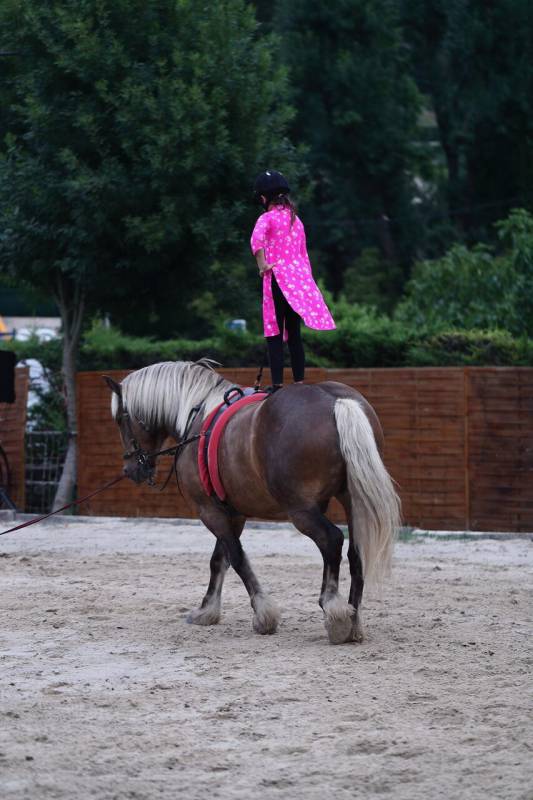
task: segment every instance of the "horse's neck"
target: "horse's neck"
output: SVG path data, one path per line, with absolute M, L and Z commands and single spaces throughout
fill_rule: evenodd
M 211 411 L 224 401 L 224 393 L 233 385 L 229 382 L 225 381 L 219 385 L 201 393 L 190 393 L 185 402 L 181 401 L 179 413 L 172 419 L 165 420 L 166 429 L 169 436 L 181 438 L 187 433 L 197 420 L 202 420 L 206 418 Z
M 217 389 L 216 391 L 211 392 L 208 398 L 204 401 L 200 400 L 196 405 L 192 405 L 190 409 L 199 408 L 198 416 L 202 419 L 204 419 L 219 405 L 223 402 L 225 393 L 232 385 L 229 381 L 224 381 Z

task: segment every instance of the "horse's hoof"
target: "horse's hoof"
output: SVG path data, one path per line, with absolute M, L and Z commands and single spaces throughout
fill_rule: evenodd
M 336 620 L 334 621 L 326 620 L 325 625 L 330 643 L 337 645 L 354 641 L 353 636 L 353 631 L 351 622 L 347 619 L 342 620 Z
M 262 596 L 256 596 L 254 599 L 254 615 L 252 623 L 254 632 L 263 635 L 268 635 L 276 633 L 279 622 L 280 615 L 278 607 L 276 603 L 268 597 Z
M 355 612 L 355 613 L 352 617 L 352 636 L 351 640 L 358 643 L 362 643 L 364 639 L 364 630 L 360 614 L 359 612 Z
M 325 621 L 325 625 L 328 635 L 330 643 L 335 644 L 340 644 L 357 641 L 356 636 L 360 634 L 357 624 L 357 613 L 354 608 L 339 597 L 335 597 L 324 605 Z
M 252 622 L 253 629 L 255 633 L 262 635 L 271 635 L 277 632 L 278 623 L 277 619 L 266 624 L 255 615 L 254 616 Z
M 191 624 L 206 626 L 219 624 L 220 618 L 220 609 L 213 607 L 212 608 L 207 607 L 191 610 L 186 617 L 186 623 Z

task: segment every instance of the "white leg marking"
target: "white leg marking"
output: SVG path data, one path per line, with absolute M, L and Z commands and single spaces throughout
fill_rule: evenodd
M 253 599 L 254 616 L 253 619 L 253 628 L 256 633 L 263 634 L 272 634 L 276 632 L 280 618 L 280 612 L 276 603 L 268 595 L 258 594 Z
M 217 577 L 214 591 L 206 604 L 199 608 L 190 611 L 185 620 L 190 624 L 203 625 L 205 626 L 218 624 L 220 620 L 221 604 L 221 594 L 224 577 L 225 572 L 220 572 Z
M 221 611 L 220 601 L 213 598 L 209 603 L 204 606 L 190 611 L 185 620 L 190 624 L 203 625 L 205 626 L 218 624 L 220 620 L 220 609 Z
M 364 640 L 365 636 L 363 623 L 360 610 L 359 609 L 353 619 L 352 638 L 353 641 L 360 643 Z
M 328 571 L 325 589 L 321 598 L 321 603 L 325 616 L 325 625 L 329 639 L 332 644 L 340 644 L 356 640 L 357 613 L 354 607 L 343 599 L 339 594 L 337 581 L 333 579 L 328 569 Z
M 354 607 L 341 598 L 336 592 L 323 600 L 323 609 L 325 616 L 325 626 L 328 633 L 329 639 L 332 644 L 338 644 L 353 641 L 354 618 L 356 613 Z

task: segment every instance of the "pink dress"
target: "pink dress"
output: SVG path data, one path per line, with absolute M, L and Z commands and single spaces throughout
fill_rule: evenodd
M 274 268 L 263 275 L 263 317 L 265 337 L 278 335 L 280 331 L 277 323 L 272 292 L 272 271 L 283 294 L 290 305 L 308 327 L 320 330 L 330 330 L 336 327 L 333 319 L 320 291 L 313 278 L 310 262 L 307 251 L 304 225 L 297 216 L 291 226 L 291 210 L 279 206 L 259 216 L 254 228 L 251 239 L 251 248 L 254 255 L 264 247 L 266 264 L 275 264 Z

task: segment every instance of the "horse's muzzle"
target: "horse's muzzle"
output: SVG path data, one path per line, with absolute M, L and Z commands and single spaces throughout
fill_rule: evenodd
M 124 465 L 123 471 L 126 476 L 134 482 L 139 485 L 146 482 L 150 485 L 154 485 L 155 467 L 155 463 L 150 459 L 144 459 L 141 461 L 131 462 Z

